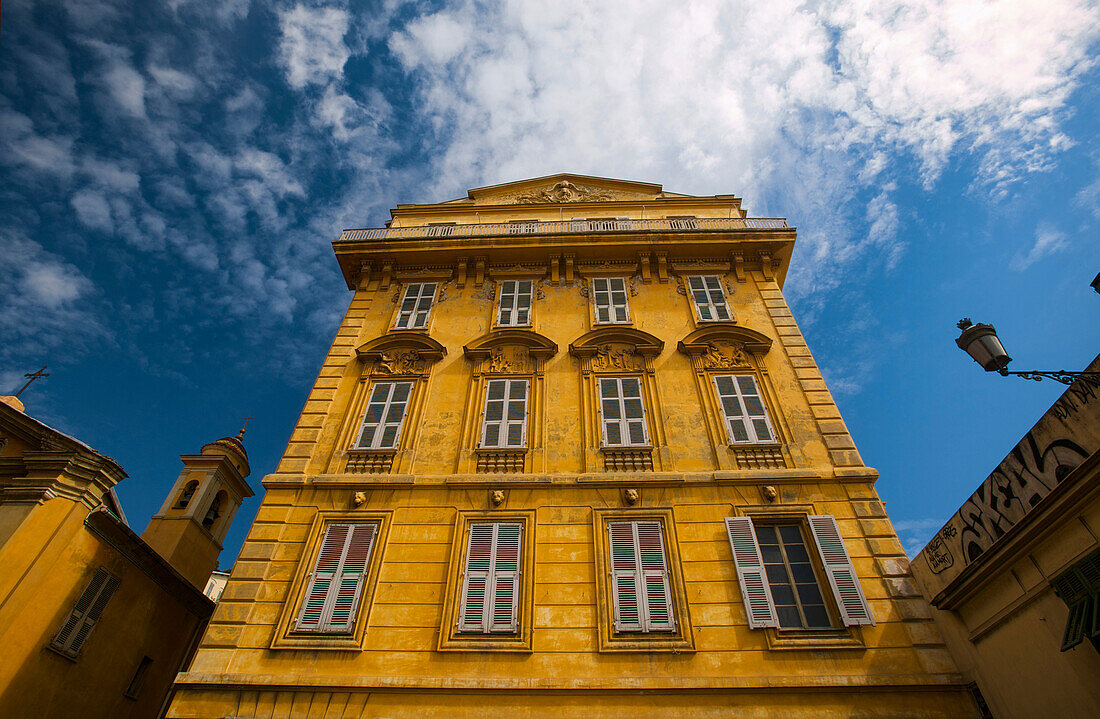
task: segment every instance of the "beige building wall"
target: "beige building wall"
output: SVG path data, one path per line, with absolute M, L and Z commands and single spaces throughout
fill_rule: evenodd
M 781 292 L 796 234 L 781 220 L 751 220 L 733 196 L 693 197 L 664 193 L 658 185 L 558 175 L 480 190 L 447 204 L 397 207 L 389 230 L 349 231 L 334 245 L 353 297 L 276 472 L 263 478 L 267 492 L 194 662 L 178 679 L 171 717 L 484 716 L 486 712 L 546 716 L 566 713 L 724 716 L 974 716 L 975 709 L 909 572 L 907 559 L 873 486 L 878 473 L 864 465 Z M 805 525 L 813 515 L 833 515 L 876 623 L 844 627 L 819 563 L 816 570 L 832 614 L 832 627 L 821 630 L 750 629 L 724 520 L 732 516 Z M 624 636 L 612 629 L 605 522 L 632 518 L 662 521 L 677 629 L 672 633 Z M 495 518 L 522 523 L 525 527 L 517 631 L 497 638 L 462 636 L 454 631 L 468 524 Z M 302 633 L 294 625 L 326 526 L 359 520 L 379 525 L 354 627 L 341 637 Z M 478 450 L 484 383 L 496 371 L 520 371 L 533 387 L 526 449 L 518 460 Z M 627 457 L 601 447 L 592 379 L 619 373 L 641 378 L 653 447 Z M 731 447 L 710 380 L 721 368 L 751 374 L 758 380 L 778 442 Z M 370 387 L 393 377 L 416 382 L 399 449 L 382 458 L 354 449 Z M 536 282 L 532 325 L 519 333 L 493 328 L 501 283 L 512 277 Z M 623 277 L 629 287 L 630 327 L 599 328 L 592 318 L 591 277 Z M 695 316 L 684 281 L 692 275 L 719 276 L 736 321 L 708 324 Z M 429 281 L 441 285 L 427 328 L 419 332 L 393 331 L 396 309 L 408 284 Z M 530 222 L 531 231 L 505 224 L 510 220 Z M 594 218 L 631 218 L 601 225 Z

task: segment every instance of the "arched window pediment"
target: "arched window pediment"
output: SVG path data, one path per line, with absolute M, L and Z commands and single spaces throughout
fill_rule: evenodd
M 603 327 L 588 332 L 570 344 L 569 352 L 580 361 L 583 372 L 653 371 L 649 362 L 661 353 L 665 342 L 650 334 L 630 327 Z
M 519 329 L 505 329 L 490 332 L 474 340 L 463 348 L 465 357 L 476 366 L 476 373 L 509 374 L 526 374 L 533 371 L 540 372 L 543 363 L 558 352 L 558 347 L 556 343 L 542 335 L 529 330 Z
M 423 374 L 431 364 L 443 358 L 446 354 L 446 349 L 441 343 L 422 333 L 416 332 L 393 332 L 374 339 L 358 347 L 356 351 L 358 358 L 365 363 L 374 362 L 374 373 L 393 375 L 416 375 Z
M 697 360 L 701 369 L 727 369 L 750 366 L 749 356 L 761 357 L 769 351 L 772 343 L 772 339 L 757 331 L 744 327 L 733 325 L 709 325 L 699 328 L 686 336 L 676 345 L 679 351 Z

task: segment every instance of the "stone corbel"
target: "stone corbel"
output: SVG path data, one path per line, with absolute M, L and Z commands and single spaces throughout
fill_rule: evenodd
M 394 270 L 396 261 L 392 259 L 383 260 L 382 268 L 382 272 L 380 280 L 380 289 L 388 289 L 393 280 Z
M 369 261 L 362 261 L 360 267 L 360 272 L 358 286 L 358 290 L 364 290 L 368 287 L 371 277 L 372 263 Z
M 456 278 L 456 286 L 459 288 L 463 288 L 467 281 L 468 258 L 463 257 L 458 259 Z
M 564 254 L 565 264 L 565 283 L 571 285 L 574 281 L 574 254 Z
M 737 283 L 742 283 L 746 281 L 746 278 L 744 268 L 744 256 L 742 252 L 733 252 L 731 255 L 731 261 Z
M 550 270 L 550 281 L 555 286 L 559 285 L 561 281 L 560 255 L 554 255 L 549 258 Z
M 487 258 L 483 256 L 474 258 L 475 266 L 475 271 L 474 286 L 480 288 L 484 284 L 485 280 Z
M 772 256 L 770 252 L 761 250 L 759 253 L 761 271 L 766 281 L 774 281 L 774 272 Z
M 661 283 L 667 283 L 669 280 L 667 257 L 667 253 L 660 252 L 655 253 L 657 260 L 657 271 L 658 281 Z
M 650 257 L 649 253 L 639 253 L 639 271 L 643 283 L 648 284 L 652 282 L 652 275 L 650 263 Z

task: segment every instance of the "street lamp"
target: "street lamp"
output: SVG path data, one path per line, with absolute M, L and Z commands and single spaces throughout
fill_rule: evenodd
M 984 324 L 973 324 L 969 318 L 964 318 L 956 324 L 962 332 L 956 340 L 957 345 L 975 360 L 986 372 L 995 371 L 1004 376 L 1014 375 L 1040 382 L 1045 377 L 1069 385 L 1079 378 L 1086 377 L 1100 381 L 1100 372 L 1072 372 L 1063 370 L 1051 371 L 1009 371 L 1007 367 L 1011 359 L 1004 349 L 992 325 Z

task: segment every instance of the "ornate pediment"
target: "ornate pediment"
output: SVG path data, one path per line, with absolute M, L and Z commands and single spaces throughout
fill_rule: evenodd
M 426 373 L 433 363 L 441 359 L 446 353 L 445 347 L 435 340 L 423 334 L 414 332 L 396 332 L 373 339 L 356 349 L 357 355 L 361 361 L 373 363 L 371 373 L 379 375 L 404 376 L 416 376 Z
M 692 357 L 698 370 L 743 368 L 751 367 L 753 355 L 765 355 L 770 348 L 772 340 L 761 333 L 744 327 L 725 325 L 708 325 L 695 330 L 678 343 L 678 350 Z
M 550 204 L 642 200 L 649 200 L 664 196 L 661 186 L 656 184 L 564 173 L 555 175 L 473 189 L 468 192 L 468 197 L 451 202 L 471 202 L 481 205 L 490 204 Z
M 588 332 L 570 344 L 569 352 L 580 360 L 583 372 L 620 372 L 651 371 L 650 360 L 660 354 L 664 345 L 662 340 L 648 333 L 628 327 L 603 327 Z
M 616 199 L 611 193 L 605 190 L 585 185 L 577 185 L 567 180 L 563 180 L 547 188 L 535 190 L 516 196 L 514 201 L 518 204 L 559 203 L 594 201 L 610 201 Z
M 480 337 L 464 347 L 464 355 L 474 364 L 476 373 L 501 374 L 527 374 L 541 372 L 542 363 L 557 353 L 557 345 L 551 340 L 530 330 L 513 329 L 515 330 L 497 330 Z

